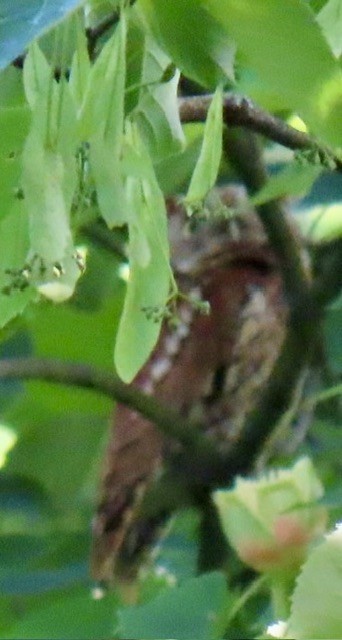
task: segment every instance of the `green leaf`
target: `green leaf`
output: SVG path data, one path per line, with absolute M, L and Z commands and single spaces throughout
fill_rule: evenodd
M 83 28 L 79 20 L 77 21 L 76 30 L 76 46 L 71 65 L 70 72 L 69 83 L 70 91 L 73 97 L 76 106 L 77 112 L 81 109 L 86 92 L 88 88 L 91 66 L 87 46 L 87 40 Z
M 126 25 L 125 12 L 122 12 L 119 23 L 114 33 L 106 44 L 90 73 L 88 88 L 85 94 L 85 98 L 80 117 L 83 135 L 89 135 L 89 131 L 94 130 L 90 138 L 90 165 L 97 192 L 97 198 L 101 214 L 109 227 L 125 224 L 128 217 L 120 165 L 123 139 L 124 119 L 124 93 L 126 70 Z
M 29 287 L 25 288 L 16 287 L 12 288 L 12 284 L 16 277 L 5 273 L 8 269 L 16 271 L 22 269 L 24 265 L 29 245 L 27 216 L 24 210 L 22 201 L 17 201 L 11 212 L 3 218 L 0 224 L 0 328 L 4 327 L 12 318 L 22 313 L 28 303 L 34 296 L 34 291 Z M 11 287 L 7 296 L 3 291 L 3 287 Z M 20 284 L 24 284 L 23 280 Z
M 142 87 L 138 104 L 134 112 L 134 118 L 138 125 L 141 133 L 154 161 L 159 161 L 163 158 L 180 151 L 184 146 L 185 140 L 179 116 L 177 91 L 180 73 L 176 69 L 169 81 L 163 81 L 163 77 L 170 66 L 171 60 L 157 45 L 151 37 L 146 37 L 145 50 L 143 62 L 143 70 L 141 80 Z
M 77 264 L 70 225 L 69 214 L 76 186 L 76 163 L 75 159 L 76 141 L 76 119 L 74 107 L 68 88 L 63 80 L 59 84 L 53 79 L 49 65 L 37 45 L 32 45 L 25 61 L 24 72 L 25 90 L 32 112 L 31 128 L 26 141 L 22 157 L 23 170 L 22 179 L 25 206 L 29 216 L 30 251 L 27 257 L 32 282 L 43 295 L 57 302 L 63 301 L 72 295 L 76 282 L 80 275 L 80 270 Z
M 299 217 L 299 222 L 304 234 L 308 236 L 314 242 L 327 242 L 342 237 L 342 202 L 334 202 L 330 204 L 317 205 Z
M 259 101 L 258 88 L 260 84 L 263 90 L 277 97 L 279 107 L 296 111 L 311 128 L 315 134 L 335 146 L 342 146 L 342 120 L 340 116 L 342 99 L 342 71 L 334 58 L 309 6 L 300 0 L 289 0 L 285 3 L 272 0 L 265 0 L 258 2 L 254 0 L 206 0 L 205 5 L 210 13 L 237 43 L 242 67 L 248 70 L 250 84 L 246 76 L 241 90 Z
M 148 640 L 176 638 L 178 640 L 207 640 L 220 638 L 223 631 L 218 624 L 223 608 L 229 606 L 228 595 L 224 575 L 217 572 L 212 572 L 186 581 L 178 588 L 171 588 L 159 595 L 153 600 L 144 605 L 120 610 L 118 613 L 120 638 L 138 638 L 142 640 Z
M 2 0 L 0 14 L 0 70 L 5 67 L 18 56 L 23 53 L 25 48 L 30 44 L 30 42 L 46 31 L 58 22 L 62 20 L 72 11 L 83 4 L 83 0 L 29 0 L 18 0 L 14 3 L 9 0 Z
M 275 175 L 270 177 L 264 187 L 262 187 L 256 195 L 251 198 L 252 203 L 257 206 L 274 199 L 289 196 L 298 196 L 305 195 L 311 188 L 313 184 L 324 169 L 320 166 L 309 164 L 302 164 L 298 162 L 293 162 Z
M 222 87 L 218 86 L 216 90 L 208 112 L 207 118 L 204 131 L 203 141 L 199 157 L 195 167 L 185 199 L 186 204 L 195 206 L 205 198 L 207 194 L 214 185 L 216 181 L 219 169 L 222 152 L 222 120 L 223 116 L 222 111 L 222 106 L 223 96 Z
M 9 66 L 0 73 L 0 106 L 4 108 L 24 106 L 25 102 L 25 97 L 22 79 L 22 70 L 18 69 L 13 66 Z
M 297 585 L 292 598 L 291 612 L 286 637 L 305 639 L 320 638 L 325 639 L 338 638 L 342 637 L 342 622 L 340 606 L 340 601 L 342 590 L 342 529 L 340 526 L 336 531 L 326 536 L 324 541 L 312 551 L 307 560 L 297 581 Z
M 0 128 L 2 132 L 0 140 L 0 161 L 1 183 L 1 195 L 0 218 L 8 214 L 16 203 L 18 195 L 20 196 L 21 154 L 24 141 L 29 129 L 30 116 L 29 108 L 22 106 L 7 108 L 0 108 Z M 20 126 L 17 125 L 20 121 Z
M 82 638 L 95 639 L 112 637 L 117 599 L 111 595 L 101 600 L 96 601 L 91 598 L 89 592 L 83 588 L 78 588 L 75 592 L 58 595 L 52 603 L 45 604 L 25 613 L 21 619 L 7 631 L 7 638 L 40 639 L 48 638 L 55 639 L 65 638 L 78 640 Z
M 116 29 L 104 46 L 92 67 L 89 76 L 84 98 L 78 117 L 80 124 L 80 139 L 88 139 L 96 133 L 100 133 L 115 142 L 119 131 L 122 136 L 125 75 L 126 71 L 125 57 L 126 41 L 126 24 L 125 13 L 123 12 Z
M 130 382 L 146 361 L 157 341 L 160 331 L 163 311 L 169 291 L 170 281 L 169 252 L 167 230 L 167 217 L 164 199 L 157 182 L 149 154 L 141 141 L 137 129 L 134 138 L 137 147 L 133 150 L 139 154 L 145 165 L 145 172 L 149 170 L 149 179 L 132 177 L 127 178 L 126 195 L 130 206 L 129 237 L 129 251 L 130 273 L 124 307 L 118 330 L 114 358 L 117 371 L 125 382 Z M 148 318 L 145 310 L 149 308 L 158 308 L 161 312 L 160 318 L 155 322 Z
M 154 36 L 162 47 L 184 74 L 204 86 L 212 88 L 221 82 L 234 79 L 234 64 L 235 46 L 222 27 L 219 20 L 215 19 L 209 13 L 205 4 L 194 0 L 171 0 L 142 0 L 140 4 L 144 18 L 147 22 Z
M 341 56 L 342 52 L 342 4 L 341 0 L 329 0 L 318 14 L 316 19 L 322 30 L 330 46 L 333 53 L 337 58 Z

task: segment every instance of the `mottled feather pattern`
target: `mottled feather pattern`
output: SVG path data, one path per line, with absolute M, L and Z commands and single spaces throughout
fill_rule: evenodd
M 210 305 L 210 315 L 200 315 L 189 302 L 182 300 L 177 309 L 179 321 L 174 327 L 165 324 L 155 350 L 133 383 L 144 391 L 183 414 L 200 420 L 208 434 L 223 448 L 239 435 L 247 415 L 254 406 L 278 356 L 285 333 L 287 310 L 276 262 L 257 217 L 244 201 L 246 213 L 233 220 L 200 221 L 195 230 L 191 231 L 182 208 L 174 198 L 168 201 L 170 220 L 170 237 L 175 275 L 181 291 L 208 301 Z M 146 493 L 163 471 L 163 463 L 174 445 L 165 439 L 155 426 L 130 409 L 119 405 L 116 410 L 103 467 L 99 504 L 93 526 L 94 535 L 92 573 L 96 580 L 110 582 L 114 573 L 130 573 L 130 558 L 135 561 L 141 551 L 152 543 L 158 529 L 158 520 L 144 518 L 141 509 Z M 228 188 L 221 192 L 222 201 L 230 206 L 241 206 L 243 196 L 240 189 Z

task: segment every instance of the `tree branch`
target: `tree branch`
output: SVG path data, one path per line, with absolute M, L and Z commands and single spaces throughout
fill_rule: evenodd
M 90 58 L 92 59 L 94 55 L 97 42 L 110 28 L 117 24 L 120 18 L 120 9 L 118 8 L 100 22 L 95 27 L 86 29 L 86 35 L 88 46 L 88 53 Z M 129 0 L 129 5 L 132 6 L 136 0 Z
M 311 151 L 318 155 L 320 161 L 324 164 L 329 160 L 333 162 L 337 170 L 342 171 L 342 159 L 336 155 L 330 148 L 318 142 L 307 134 L 287 125 L 284 121 L 261 109 L 248 98 L 229 93 L 224 95 L 223 114 L 225 125 L 243 127 L 263 135 L 273 141 L 294 150 L 306 150 Z M 183 123 L 192 122 L 202 122 L 206 120 L 208 109 L 212 99 L 210 94 L 190 97 L 183 97 L 179 99 L 180 118 Z
M 33 358 L 29 358 L 0 359 L 0 379 L 38 379 L 50 382 L 76 386 L 98 392 L 139 412 L 147 419 L 156 424 L 166 437 L 174 439 L 188 449 L 192 450 L 201 459 L 212 459 L 214 464 L 221 459 L 212 441 L 201 433 L 201 425 L 184 418 L 170 407 L 161 405 L 155 398 L 144 393 L 135 386 L 125 384 L 114 373 L 98 369 L 89 365 L 65 362 L 60 360 Z
M 305 268 L 302 257 L 301 247 L 285 215 L 280 201 L 272 201 L 256 207 L 257 212 L 272 247 L 278 258 L 288 302 L 292 309 L 297 305 L 307 304 L 309 293 L 309 287 Z M 223 146 L 227 157 L 236 169 L 251 195 L 258 191 L 265 183 L 267 179 L 267 173 L 262 158 L 261 150 L 255 135 L 249 131 L 242 132 L 237 129 L 225 128 L 223 138 Z

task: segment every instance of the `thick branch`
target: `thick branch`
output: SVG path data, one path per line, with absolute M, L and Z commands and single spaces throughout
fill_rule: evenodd
M 63 362 L 58 360 L 33 358 L 25 358 L 21 359 L 6 359 L 0 360 L 0 379 L 36 379 L 94 390 L 139 412 L 147 419 L 156 424 L 167 437 L 174 439 L 185 447 L 195 452 L 199 459 L 208 458 L 213 459 L 213 464 L 219 457 L 212 442 L 201 433 L 200 425 L 184 418 L 170 407 L 161 405 L 156 399 L 143 393 L 136 386 L 124 384 L 114 373 L 101 370 L 85 364 Z
M 334 154 L 334 152 L 308 135 L 288 125 L 282 120 L 263 110 L 256 105 L 248 98 L 227 93 L 224 98 L 223 113 L 223 118 L 226 125 L 244 127 L 262 135 L 284 146 L 294 150 L 310 150 L 317 153 L 323 163 L 328 158 L 333 161 L 339 171 L 342 171 L 342 160 Z M 179 99 L 180 118 L 183 123 L 190 122 L 202 122 L 206 120 L 208 109 L 212 99 L 210 95 L 185 97 Z
M 285 215 L 280 201 L 272 201 L 256 207 L 256 209 L 271 245 L 277 255 L 284 283 L 285 292 L 290 306 L 300 305 L 307 300 L 309 293 L 307 278 L 302 258 L 300 245 Z M 223 141 L 224 149 L 229 160 L 233 165 L 244 182 L 251 196 L 264 185 L 267 179 L 267 173 L 262 158 L 261 150 L 255 135 L 247 131 L 243 132 L 237 129 L 225 129 Z

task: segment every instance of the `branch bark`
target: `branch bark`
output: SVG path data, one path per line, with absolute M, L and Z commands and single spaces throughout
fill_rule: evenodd
M 212 441 L 201 433 L 201 425 L 185 418 L 168 406 L 164 406 L 153 397 L 141 392 L 137 387 L 123 383 L 114 373 L 98 369 L 89 365 L 83 364 L 66 362 L 58 360 L 29 357 L 25 358 L 0 360 L 0 379 L 40 379 L 48 382 L 59 383 L 71 386 L 77 386 L 100 393 L 137 411 L 160 428 L 166 437 L 174 439 L 187 449 L 191 449 L 199 459 L 213 459 L 213 463 L 222 460 Z
M 226 125 L 240 127 L 259 133 L 271 140 L 291 149 L 312 151 L 316 154 L 322 163 L 333 162 L 337 170 L 342 171 L 342 159 L 338 156 L 328 147 L 320 143 L 310 136 L 288 125 L 284 121 L 261 109 L 248 98 L 228 93 L 224 96 L 223 113 L 223 118 Z M 179 99 L 180 118 L 183 123 L 192 122 L 205 122 L 212 98 L 210 94 L 190 97 L 183 97 Z

